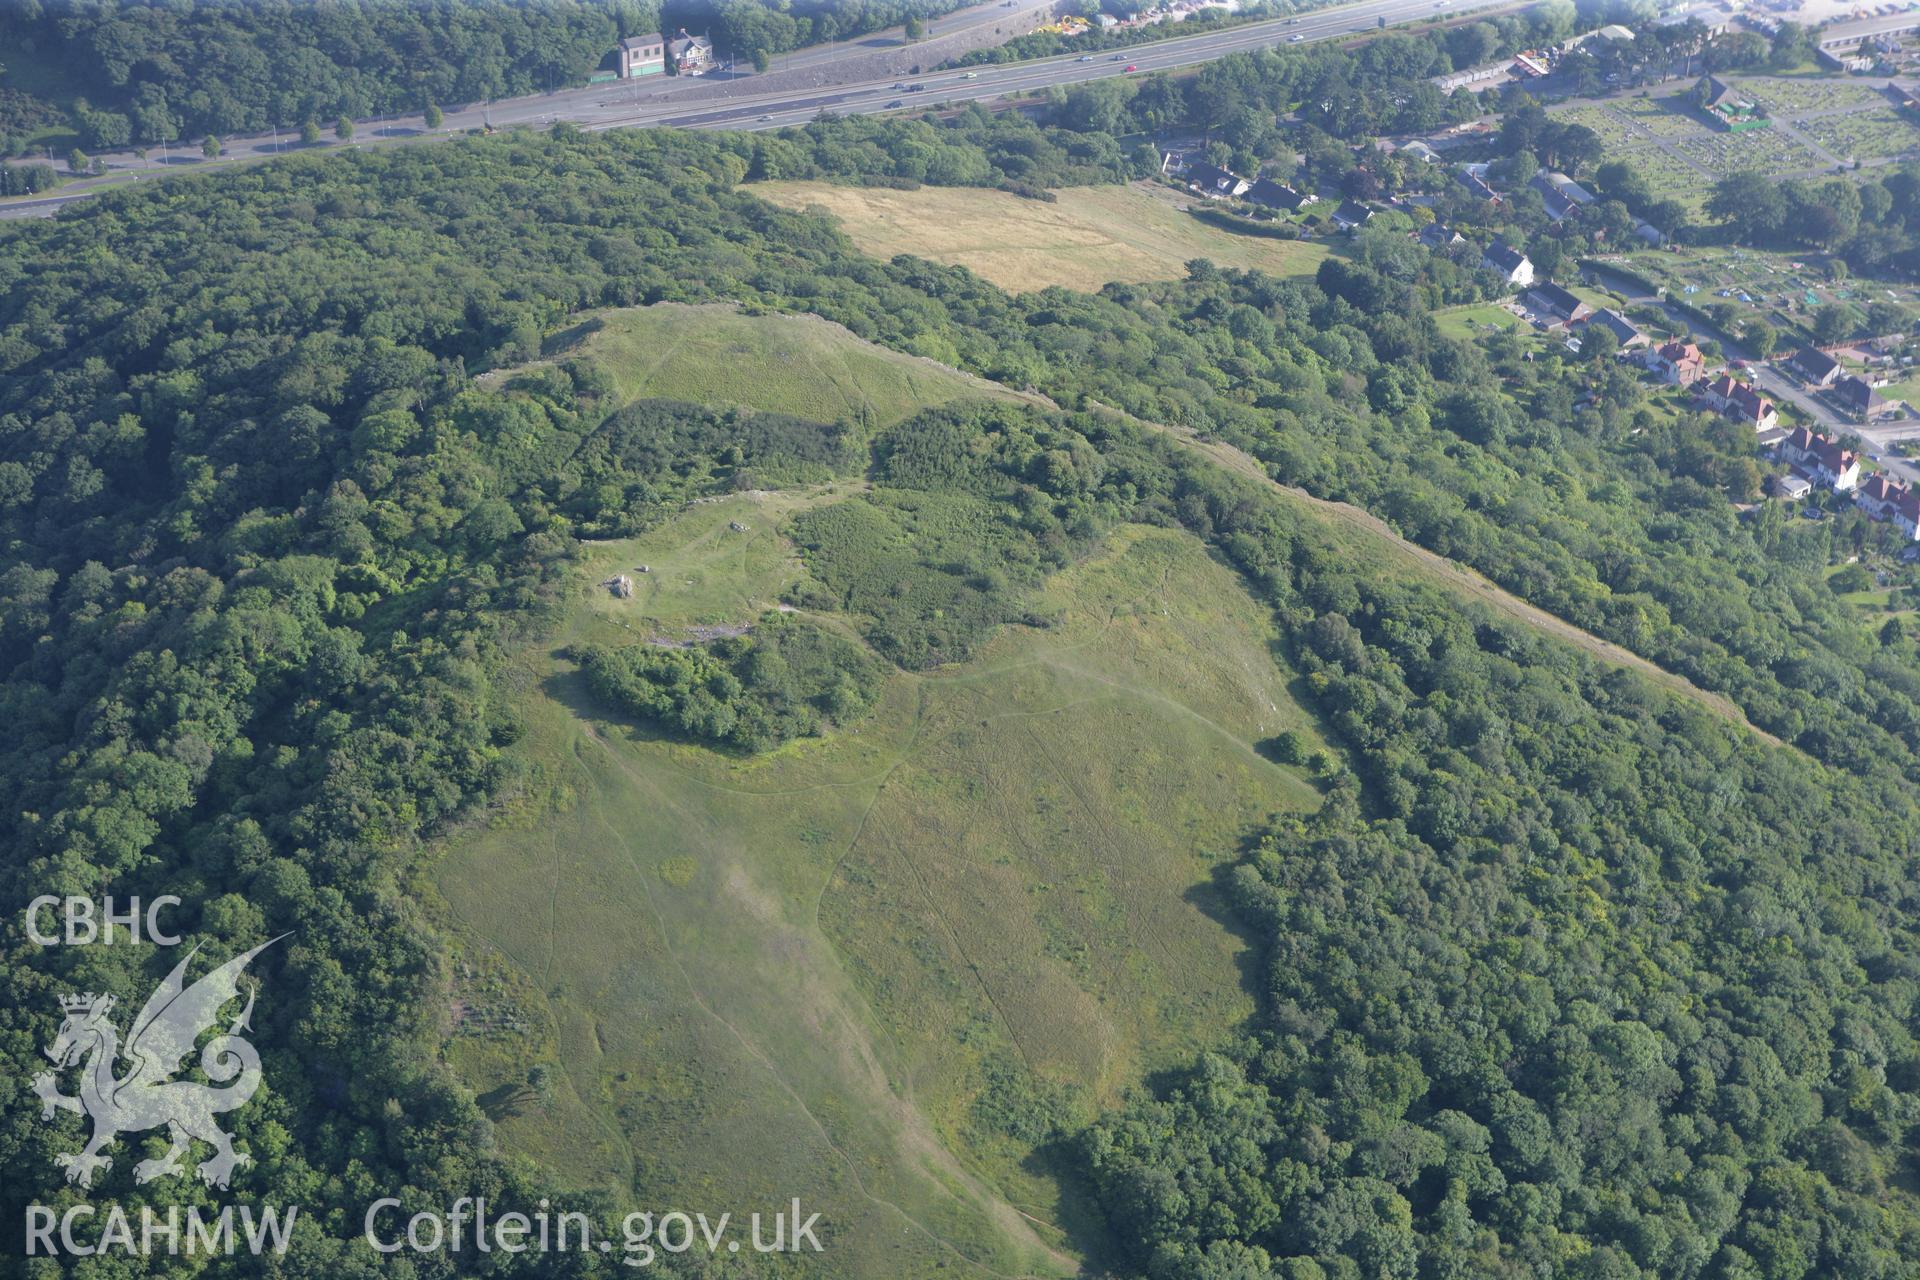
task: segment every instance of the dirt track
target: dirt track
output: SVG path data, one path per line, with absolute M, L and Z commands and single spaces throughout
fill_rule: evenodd
M 1786 746 L 1785 742 L 1752 724 L 1736 704 L 1723 695 L 1705 690 L 1622 646 L 1595 635 L 1504 590 L 1474 570 L 1409 541 L 1376 516 L 1349 504 L 1317 498 L 1305 491 L 1273 480 L 1256 458 L 1233 446 L 1217 441 L 1203 441 L 1188 429 L 1128 418 L 1138 424 L 1174 438 L 1232 472 L 1254 479 L 1310 506 L 1330 520 L 1363 530 L 1389 543 L 1403 555 L 1419 562 L 1425 570 L 1447 587 L 1486 604 L 1609 663 L 1637 671 L 1661 687 L 1688 698 L 1717 715 L 1742 726 L 1773 745 Z

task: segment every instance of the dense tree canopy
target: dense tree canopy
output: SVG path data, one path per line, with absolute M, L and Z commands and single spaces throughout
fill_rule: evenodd
M 263 3 L 252 0 L 29 0 L 0 7 L 0 62 L 31 59 L 56 68 L 76 97 L 69 113 L 85 147 L 97 150 L 372 116 L 526 95 L 583 84 L 623 37 L 682 28 L 713 35 L 722 51 L 750 61 L 756 50 L 775 52 L 853 36 L 898 23 L 909 14 L 946 13 L 962 0 L 831 0 L 794 9 L 757 0 L 591 0 L 381 0 Z M 9 88 L 0 99 L 0 135 L 20 136 L 59 118 L 61 107 Z
M 1917 1215 L 1904 1162 L 1913 1112 L 1914 784 L 1920 777 L 1920 649 L 1903 630 L 1865 628 L 1819 574 L 1885 534 L 1859 520 L 1738 519 L 1727 500 L 1753 484 L 1750 431 L 1658 406 L 1621 370 L 1446 339 L 1426 311 L 1475 287 L 1473 268 L 1372 233 L 1312 282 L 1193 266 L 1183 281 L 1008 296 L 958 268 L 860 258 L 824 220 L 771 208 L 738 185 L 751 172 L 994 184 L 1110 180 L 1136 168 L 1114 139 L 963 111 L 949 124 L 830 120 L 771 136 L 525 134 L 289 161 L 96 196 L 53 220 L 0 231 L 0 755 L 8 898 L 158 883 L 205 907 L 189 926 L 221 948 L 299 930 L 269 966 L 281 998 L 260 1012 L 274 1090 L 239 1121 L 262 1189 L 306 1188 L 313 1204 L 343 1205 L 373 1176 L 444 1202 L 482 1183 L 523 1186 L 491 1151 L 488 1122 L 428 1053 L 439 951 L 397 885 L 436 829 L 516 782 L 518 721 L 495 673 L 508 648 L 543 629 L 578 536 L 632 530 L 757 471 L 779 484 L 871 463 L 875 490 L 793 530 L 818 583 L 885 657 L 909 666 L 957 655 L 1024 611 L 1032 586 L 1122 518 L 1181 525 L 1210 542 L 1274 608 L 1306 697 L 1338 749 L 1321 814 L 1265 832 L 1228 887 L 1268 957 L 1261 1025 L 1087 1136 L 1087 1165 L 1138 1265 L 1160 1275 L 1897 1276 L 1913 1270 Z M 951 409 L 865 444 L 834 425 L 617 402 L 592 368 L 562 361 L 488 388 L 469 373 L 538 356 L 543 335 L 587 308 L 715 299 L 819 313 L 872 340 L 1049 394 L 1073 413 Z M 1263 495 L 1112 419 L 1096 403 L 1239 443 L 1284 481 L 1368 507 L 1425 545 L 1727 697 L 1791 747 L 1775 747 L 1432 590 L 1380 579 Z M 132 951 L 42 953 L 13 938 L 0 971 L 0 1044 L 11 1080 L 30 1078 L 64 990 L 132 985 Z M 0 1121 L 0 1214 L 55 1195 L 54 1129 L 16 1106 Z M 1149 80 L 1124 110 L 1233 112 L 1265 92 L 1263 54 L 1174 87 Z M 1273 73 L 1334 86 L 1352 67 L 1316 53 Z M 289 1274 L 348 1274 L 322 1241 Z
M 377 0 L 371 3 L 263 4 L 232 0 L 192 0 L 187 4 L 49 0 L 0 8 L 0 45 L 57 65 L 79 99 L 71 111 L 84 145 L 97 149 L 298 126 L 305 122 L 423 110 L 428 103 L 470 103 L 581 83 L 623 35 L 657 31 L 660 17 L 652 0 L 589 4 L 573 0 L 507 0 L 483 6 L 448 0 L 419 3 Z
M 655 642 L 614 649 L 588 648 L 577 654 L 592 692 L 614 709 L 694 740 L 748 752 L 768 750 L 794 738 L 816 736 L 829 726 L 853 723 L 878 696 L 882 667 L 861 648 L 819 626 L 773 613 L 762 619 L 750 635 L 727 637 L 704 643 Z

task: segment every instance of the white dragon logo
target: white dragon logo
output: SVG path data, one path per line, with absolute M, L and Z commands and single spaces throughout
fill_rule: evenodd
M 47 1056 L 63 1069 L 85 1062 L 77 1098 L 59 1094 L 54 1073 L 45 1071 L 32 1082 L 46 1119 L 59 1108 L 92 1118 L 93 1134 L 83 1150 L 54 1157 L 69 1182 L 90 1188 L 94 1173 L 112 1164 L 100 1151 L 122 1135 L 167 1126 L 172 1146 L 162 1157 L 140 1161 L 133 1172 L 137 1183 L 179 1174 L 192 1138 L 215 1147 L 214 1157 L 196 1166 L 200 1178 L 210 1186 L 226 1189 L 233 1169 L 251 1163 L 251 1157 L 233 1150 L 231 1137 L 217 1125 L 215 1115 L 241 1107 L 256 1092 L 261 1076 L 259 1053 L 237 1033 L 248 1030 L 255 992 L 225 1033 L 210 1040 L 200 1054 L 200 1066 L 210 1080 L 227 1087 L 173 1080 L 201 1034 L 213 1026 L 220 1009 L 238 995 L 238 977 L 253 958 L 281 939 L 277 937 L 236 957 L 186 988 L 183 974 L 199 949 L 197 945 L 153 992 L 133 1023 L 124 1048 L 119 1046 L 119 1032 L 107 1017 L 115 1002 L 113 995 L 67 995 L 60 1000 L 67 1016 Z M 113 1066 L 118 1055 L 131 1064 L 126 1076 L 116 1078 Z

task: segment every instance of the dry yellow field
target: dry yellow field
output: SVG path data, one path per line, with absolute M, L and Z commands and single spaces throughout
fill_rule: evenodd
M 915 191 L 840 186 L 816 182 L 768 182 L 748 188 L 765 199 L 790 208 L 823 207 L 862 251 L 883 259 L 904 253 L 966 268 L 1009 291 L 1020 292 L 1057 285 L 1091 292 L 1110 282 L 1140 282 L 1181 277 L 1189 260 L 1204 257 L 1223 267 L 1257 268 L 1279 276 L 1312 273 L 1328 252 L 1323 244 L 1240 235 L 1208 225 L 1183 211 L 1191 198 L 1149 184 L 1061 189 L 1052 204 L 985 189 L 924 187 Z

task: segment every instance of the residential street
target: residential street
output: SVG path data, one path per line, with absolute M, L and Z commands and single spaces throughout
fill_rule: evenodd
M 1920 484 L 1920 460 L 1902 458 L 1888 451 L 1891 441 L 1920 435 L 1920 424 L 1912 421 L 1864 427 L 1841 419 L 1830 407 L 1815 397 L 1775 364 L 1759 360 L 1737 339 L 1707 321 L 1684 315 L 1660 299 L 1639 289 L 1626 277 L 1602 270 L 1591 273 L 1602 277 L 1601 284 L 1627 295 L 1628 305 L 1651 305 L 1659 308 L 1674 327 L 1687 329 L 1718 341 L 1728 358 L 1746 360 L 1756 386 L 1777 402 L 1789 403 L 1808 415 L 1818 430 L 1828 434 L 1854 433 L 1866 441 L 1877 462 L 1909 484 Z

